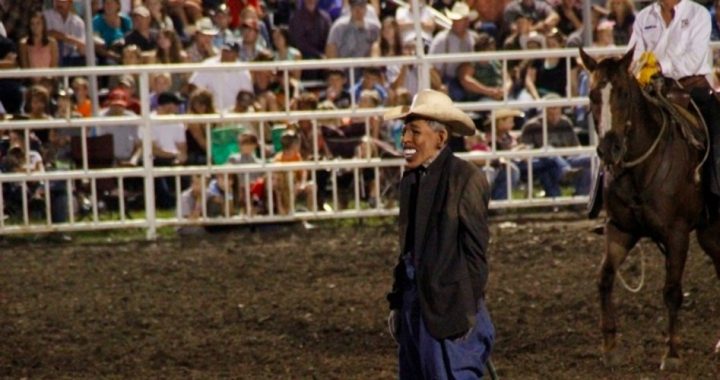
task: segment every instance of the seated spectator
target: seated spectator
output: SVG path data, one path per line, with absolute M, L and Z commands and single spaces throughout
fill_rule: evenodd
M 711 30 L 711 41 L 716 41 L 720 40 L 720 12 L 718 12 L 720 9 L 720 0 L 714 0 L 709 6 L 709 10 L 710 12 L 712 25 Z
M 552 58 L 538 59 L 533 61 L 533 70 L 528 73 L 534 76 L 533 80 L 537 89 L 539 95 L 543 96 L 550 93 L 558 94 L 564 97 L 567 96 L 567 63 L 565 58 L 556 57 Z M 552 32 L 545 37 L 547 49 L 561 49 L 564 45 L 564 36 L 555 28 Z
M 463 2 L 456 2 L 451 11 L 446 12 L 446 16 L 452 20 L 452 25 L 450 29 L 441 31 L 435 35 L 430 46 L 429 54 L 467 53 L 472 52 L 476 41 L 476 35 L 474 31 L 469 30 L 469 22 L 470 10 L 468 5 Z M 434 65 L 441 75 L 443 83 L 447 84 L 456 79 L 457 71 L 460 63 L 436 63 Z
M 403 35 L 400 31 L 398 23 L 394 17 L 388 16 L 382 20 L 380 40 L 380 53 L 382 57 L 403 56 Z M 416 33 L 412 33 L 413 37 Z
M 203 88 L 209 90 L 213 95 L 216 102 L 215 109 L 224 112 L 235 104 L 235 99 L 239 91 L 253 91 L 253 82 L 249 71 L 244 69 L 240 70 L 234 68 L 222 71 L 202 71 L 193 73 L 189 81 L 193 85 L 197 88 Z M 210 65 L 222 62 L 233 63 L 238 61 L 238 53 L 239 45 L 236 43 L 227 43 L 223 47 L 219 56 L 213 57 L 204 61 L 204 63 Z
M 298 61 L 303 59 L 303 57 L 299 50 L 289 45 L 289 29 L 285 26 L 277 26 L 272 29 L 272 37 L 275 50 L 274 57 L 275 61 Z M 292 70 L 289 74 L 293 79 L 300 80 L 301 76 L 301 70 Z
M 196 220 L 203 216 L 202 189 L 205 185 L 205 181 L 201 175 L 194 175 L 191 181 L 191 185 L 181 193 L 180 212 L 181 219 Z M 205 229 L 201 226 L 186 226 L 179 226 L 176 231 L 180 235 L 196 235 L 204 233 Z
M 246 174 L 238 174 L 236 179 L 237 187 L 236 207 L 247 210 L 246 193 L 250 194 L 250 207 L 248 214 L 254 214 L 261 209 L 263 202 L 266 196 L 265 191 L 265 181 L 263 173 L 257 172 Z M 261 164 L 261 160 L 255 156 L 259 146 L 258 138 L 254 133 L 248 132 L 243 132 L 238 137 L 237 141 L 239 152 L 229 157 L 227 163 L 231 164 L 244 165 Z
M 234 175 L 226 174 L 216 174 L 208 185 L 207 192 L 207 215 L 210 217 L 216 217 L 220 216 L 229 217 L 233 215 L 235 207 L 234 202 L 233 188 L 234 186 Z
M 593 4 L 591 10 L 591 25 L 593 32 L 597 27 L 597 25 L 609 15 L 609 11 L 603 7 L 595 4 Z M 568 36 L 567 35 L 566 47 L 571 47 L 575 48 L 583 45 L 585 37 L 586 28 L 582 28 L 574 32 Z
M 100 126 L 95 128 L 95 132 L 98 136 L 109 135 L 113 135 L 113 153 L 115 160 L 117 166 L 135 166 L 139 157 L 133 163 L 133 155 L 136 149 L 140 144 L 138 126 L 134 124 L 128 124 L 126 125 Z M 127 96 L 125 92 L 121 90 L 113 90 L 108 97 L 109 102 L 107 108 L 100 111 L 99 116 L 104 117 L 128 117 L 137 116 L 131 111 L 127 110 Z
M 506 91 L 506 85 L 507 74 L 503 72 L 503 66 L 501 61 L 497 60 L 490 61 L 479 61 L 472 63 L 462 63 L 458 69 L 458 76 L 457 86 L 454 81 L 450 87 L 450 95 L 453 100 L 460 101 L 502 100 Z M 487 34 L 479 34 L 475 48 L 475 52 L 495 51 L 495 39 Z
M 247 132 L 255 133 L 257 135 L 262 132 L 256 123 L 241 121 L 226 123 L 222 126 L 211 129 L 212 160 L 214 164 L 223 164 L 227 162 L 230 157 L 239 152 L 239 146 L 237 143 L 237 139 L 240 134 Z M 241 90 L 236 97 L 235 107 L 228 111 L 232 113 L 251 113 L 256 111 L 255 98 L 252 92 Z M 265 141 L 271 141 L 268 136 Z
M 159 63 L 185 63 L 191 61 L 188 55 L 182 47 L 181 42 L 177 34 L 172 30 L 164 29 L 158 34 L 157 41 L 156 61 Z M 200 52 L 201 48 L 196 43 L 195 48 L 198 55 L 204 55 Z M 210 56 L 215 56 L 214 51 L 211 50 L 206 53 Z M 200 39 L 204 39 L 206 37 L 200 37 Z
M 218 32 L 213 38 L 213 45 L 219 49 L 227 42 L 232 42 L 236 40 L 236 38 L 233 32 L 229 27 L 229 8 L 223 3 L 211 10 L 210 9 L 209 13 Z
M 241 29 L 242 31 L 242 43 L 240 44 L 239 55 L 240 60 L 244 62 L 252 62 L 257 56 L 259 51 L 260 52 L 265 50 L 258 37 L 260 28 L 257 21 L 250 19 L 243 22 Z
M 263 43 L 261 38 L 259 38 L 260 28 L 260 24 L 258 20 L 250 18 L 243 21 L 241 28 L 242 43 L 241 43 L 239 51 L 239 61 L 249 62 L 254 61 L 260 52 L 265 50 L 266 44 Z
M 279 215 L 287 215 L 295 211 L 290 209 L 291 205 L 291 197 L 297 198 L 300 195 L 305 195 L 308 210 L 314 209 L 314 184 L 308 180 L 308 173 L 304 170 L 290 171 L 292 172 L 278 171 L 273 173 L 273 194 L 275 201 L 276 210 Z M 293 131 L 286 131 L 281 138 L 281 142 L 282 150 L 273 157 L 273 163 L 286 163 L 299 162 L 303 160 L 300 153 L 300 140 L 297 134 Z M 290 179 L 292 183 L 293 194 L 291 196 L 291 190 Z
M 255 24 L 257 27 L 258 36 L 257 41 L 258 48 L 265 50 L 270 49 L 272 45 L 271 42 L 271 37 L 266 23 L 263 19 L 265 16 L 261 7 L 247 7 L 241 12 L 240 19 L 241 17 L 240 30 L 242 38 L 246 38 L 242 34 L 242 24 Z
M 127 109 L 139 115 L 141 113 L 141 109 L 139 100 L 136 96 L 137 91 L 136 80 L 132 74 L 124 74 L 120 76 L 116 86 L 112 87 L 114 91 L 116 89 L 123 91 L 126 95 Z
M 414 35 L 414 11 L 412 7 L 413 2 L 409 2 L 409 6 L 402 6 L 396 9 L 395 17 L 402 39 L 404 39 L 411 31 Z M 435 29 L 435 22 L 429 6 L 427 6 L 425 0 L 418 0 L 419 7 L 418 14 L 420 18 L 420 22 L 424 38 L 430 39 Z
M 76 106 L 74 102 L 73 91 L 71 88 L 63 89 L 62 88 L 57 92 L 56 108 L 53 117 L 57 119 L 66 119 L 79 118 L 83 117 L 77 110 Z M 65 131 L 69 129 L 64 128 L 60 131 Z M 57 131 L 56 129 L 52 129 L 51 131 Z
M 157 37 L 157 34 L 153 34 L 151 28 L 151 16 L 150 11 L 143 5 L 135 7 L 132 11 L 133 30 L 126 35 L 125 36 L 125 45 L 135 45 L 142 51 L 154 51 L 157 47 L 156 41 Z
M 503 160 L 493 163 L 494 173 L 490 175 L 492 187 L 491 199 L 509 199 L 508 188 L 508 180 L 511 180 L 512 187 L 516 186 L 519 180 L 527 181 L 529 170 L 532 170 L 532 177 L 538 180 L 541 184 L 547 197 L 561 197 L 561 182 L 573 179 L 578 174 L 578 169 L 573 169 L 569 163 L 560 156 L 532 158 L 531 163 L 531 169 L 528 168 L 528 160 L 522 159 L 509 161 Z M 526 146 L 518 145 L 514 137 L 510 132 L 514 126 L 514 117 L 522 115 L 518 110 L 501 109 L 495 111 L 496 129 L 496 150 L 509 150 L 526 149 Z M 492 144 L 492 136 L 491 129 L 486 127 L 486 140 Z M 507 175 L 508 165 L 510 170 L 510 176 Z M 485 149 L 490 150 L 491 145 Z
M 50 104 L 50 96 L 48 91 L 45 87 L 38 85 L 31 86 L 29 93 L 29 99 L 27 113 L 28 119 L 35 120 L 49 120 L 53 118 L 49 115 Z M 47 144 L 49 139 L 49 129 L 38 129 L 34 132 L 43 144 Z
M 70 0 L 53 0 L 53 8 L 43 11 L 49 36 L 54 38 L 59 44 L 60 66 L 85 66 L 86 63 L 84 55 L 85 51 L 85 23 L 82 18 L 70 11 L 72 4 Z
M 306 119 L 302 119 L 297 122 L 297 128 L 296 132 L 300 140 L 300 152 L 303 160 L 318 160 L 331 157 L 332 155 L 324 141 L 321 131 L 322 126 L 318 120 L 317 130 L 317 134 L 313 134 L 313 121 Z M 293 109 L 297 111 L 317 111 L 319 102 L 317 96 L 309 92 L 305 92 L 298 96 L 295 100 Z M 317 145 L 317 157 L 315 154 L 315 145 Z
M 408 90 L 413 97 L 419 89 L 419 79 L 417 66 L 413 64 L 406 65 L 388 65 L 386 68 L 386 75 L 389 86 L 394 92 L 402 89 Z M 448 90 L 442 80 L 438 71 L 435 67 L 430 67 L 430 82 L 431 88 L 438 91 L 447 92 Z M 402 46 L 404 56 L 415 56 L 416 48 L 416 44 L 415 33 L 411 33 L 406 36 Z
M 556 26 L 559 31 L 565 35 L 569 35 L 583 27 L 581 2 L 577 0 L 561 0 L 554 6 L 554 10 L 558 17 L 558 22 Z M 549 31 L 553 28 L 549 28 L 547 30 Z
M 287 99 L 292 100 L 300 93 L 300 82 L 294 78 L 290 77 L 288 81 L 288 87 L 289 93 L 286 99 L 284 80 L 284 75 L 273 69 L 255 70 L 251 71 L 253 82 L 254 93 L 256 98 L 255 107 L 257 112 L 273 112 L 281 110 L 287 110 L 290 105 L 285 103 Z M 268 51 L 263 51 L 258 54 L 253 62 L 271 62 L 274 56 Z
M 559 148 L 564 147 L 573 147 L 580 146 L 579 140 L 574 130 L 572 122 L 562 114 L 562 107 L 546 107 L 547 125 L 547 146 Z M 575 189 L 575 195 L 585 195 L 589 194 L 592 180 L 592 157 L 588 155 L 578 155 L 574 156 L 562 157 L 570 166 L 571 168 L 578 169 L 579 173 L 573 180 L 573 184 Z M 527 121 L 522 129 L 522 133 L 520 138 L 522 143 L 536 149 L 543 148 L 543 117 L 540 115 Z M 552 94 L 545 97 L 545 99 L 561 99 L 558 95 Z
M 600 22 L 597 26 L 595 31 L 594 38 L 593 47 L 611 47 L 615 46 L 614 35 L 615 23 L 609 20 L 605 20 Z
M 505 25 L 510 26 L 517 18 L 519 14 L 524 14 L 531 19 L 531 30 L 544 33 L 557 26 L 560 17 L 547 2 L 539 0 L 513 0 L 506 5 L 503 14 Z
M 229 23 L 230 28 L 237 29 L 240 25 L 242 21 L 241 15 L 246 8 L 252 8 L 256 9 L 260 8 L 260 4 L 259 0 L 226 0 L 226 3 L 229 9 L 230 22 Z
M 375 139 L 380 139 L 380 128 L 382 124 L 381 118 L 377 116 L 370 116 L 372 117 L 352 118 L 349 125 L 340 128 L 345 137 L 354 137 L 359 138 L 367 135 Z M 361 109 L 369 109 L 376 108 L 382 105 L 382 102 L 379 94 L 374 90 L 363 90 L 358 99 L 358 103 L 357 107 Z
M 509 74 L 512 82 L 508 96 L 509 99 L 524 101 L 528 101 L 540 99 L 541 97 L 536 85 L 537 71 L 536 60 L 527 59 L 522 61 L 518 64 L 513 66 Z M 536 32 L 531 32 L 528 37 L 524 42 L 528 50 L 535 50 L 545 48 L 545 38 Z M 525 110 L 527 112 L 536 113 L 534 109 L 530 108 Z
M 35 11 L 31 13 L 29 22 L 30 30 L 29 35 L 20 41 L 20 66 L 24 68 L 44 68 L 57 67 L 59 64 L 58 45 L 55 39 L 49 36 L 44 17 L 40 11 Z M 34 80 L 39 78 L 35 77 Z
M 367 0 L 350 0 L 350 15 L 342 17 L 335 21 L 330 30 L 325 51 L 326 58 L 358 58 L 375 56 L 379 56 L 380 25 L 365 18 L 367 10 Z
M 164 30 L 169 30 L 174 31 L 175 27 L 172 19 L 168 14 L 166 5 L 163 0 L 144 0 L 144 4 L 150 12 L 150 27 L 151 35 L 157 36 Z
M 13 78 L 0 78 L 0 105 L 2 105 L 6 114 L 20 114 L 22 105 L 23 96 L 21 80 Z M 7 38 L 0 36 L 0 70 L 9 70 L 17 68 L 18 64 L 17 59 L 17 50 L 13 41 Z
M 120 63 L 125 66 L 138 65 L 142 64 L 142 58 L 141 51 L 137 45 L 132 44 L 128 44 L 123 47 L 121 51 Z
M 516 16 L 514 24 L 515 32 L 505 40 L 504 48 L 508 50 L 524 50 L 528 49 L 528 41 L 534 41 L 540 44 L 544 49 L 545 45 L 544 34 L 536 31 L 532 30 L 532 19 L 530 15 L 521 13 Z M 511 61 L 508 65 L 511 67 L 515 64 Z
M 383 104 L 387 99 L 388 93 L 383 84 L 383 80 L 382 71 L 377 67 L 368 67 L 363 69 L 362 75 L 359 81 L 355 84 L 351 90 L 355 95 L 355 99 L 360 99 L 361 93 L 366 90 L 374 90 L 380 96 L 380 104 Z
M 209 18 L 200 18 L 196 24 L 196 31 L 193 38 L 193 42 L 187 50 L 188 61 L 194 63 L 203 62 L 218 55 L 218 51 L 213 44 L 213 38 L 219 33 Z
M 150 129 L 150 136 L 144 137 L 143 129 L 138 129 L 138 139 L 131 162 L 136 165 L 140 160 L 142 153 L 142 138 L 150 138 L 152 142 L 152 148 L 153 166 L 165 166 L 184 165 L 187 160 L 187 144 L 184 125 L 178 121 L 164 124 L 153 124 Z M 165 209 L 174 207 L 175 203 L 174 182 L 162 177 L 155 177 L 156 203 L 158 207 Z M 175 93 L 167 92 L 159 95 L 158 100 L 158 108 L 150 116 L 176 115 L 183 100 Z
M 93 19 L 93 30 L 102 40 L 104 45 L 105 51 L 98 51 L 98 54 L 104 54 L 107 59 L 107 64 L 114 64 L 120 60 L 116 51 L 124 45 L 124 36 L 132 31 L 132 22 L 129 17 L 120 13 L 120 4 L 119 0 L 105 0 L 103 4 L 103 10 L 102 14 L 97 14 Z
M 186 130 L 186 135 L 188 158 L 187 165 L 205 165 L 208 161 L 208 147 L 209 145 L 207 133 L 209 129 L 206 123 L 188 123 Z M 201 115 L 206 114 L 215 114 L 213 97 L 212 93 L 203 89 L 198 89 L 191 94 L 188 106 L 188 113 Z M 211 124 L 209 128 L 213 128 Z
M 328 13 L 318 8 L 318 0 L 303 0 L 299 8 L 291 15 L 288 28 L 290 37 L 289 42 L 291 46 L 295 46 L 301 53 L 305 59 L 321 59 L 325 57 L 325 48 L 332 22 Z M 307 80 L 314 79 L 322 79 L 322 72 L 319 70 L 305 70 L 303 73 L 303 79 Z
M 150 75 L 150 92 L 149 96 L 150 102 L 150 110 L 155 111 L 157 107 L 157 102 L 159 94 L 169 91 L 173 90 L 172 86 L 171 77 L 171 73 L 158 73 Z
M 72 81 L 71 85 L 73 90 L 74 96 L 74 102 L 76 106 L 77 111 L 84 117 L 92 117 L 92 102 L 89 97 L 89 84 L 87 80 L 83 77 L 75 77 Z
M 329 70 L 326 75 L 326 80 L 327 86 L 325 90 L 321 92 L 319 98 L 323 101 L 330 101 L 339 109 L 351 108 L 351 96 L 346 87 L 347 81 L 345 72 L 341 70 Z
M 635 20 L 635 8 L 633 0 L 608 0 L 606 6 L 609 13 L 607 17 L 610 21 L 614 22 L 613 33 L 613 40 L 615 45 L 622 46 L 627 45 L 631 36 L 634 22 Z

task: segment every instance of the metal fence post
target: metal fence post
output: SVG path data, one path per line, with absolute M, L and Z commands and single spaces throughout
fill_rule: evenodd
M 146 236 L 148 240 L 154 240 L 157 236 L 157 225 L 155 203 L 155 194 L 153 170 L 152 141 L 150 114 L 149 83 L 149 74 L 143 71 L 140 75 L 140 92 L 141 114 L 142 122 L 140 126 L 142 129 L 142 151 L 144 175 L 144 199 L 147 223 L 148 223 Z

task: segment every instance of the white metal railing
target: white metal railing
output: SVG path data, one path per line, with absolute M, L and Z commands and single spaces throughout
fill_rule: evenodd
M 351 159 L 318 160 L 317 151 L 318 120 L 351 117 L 365 121 L 367 133 L 370 118 L 383 115 L 384 109 L 357 109 L 353 93 L 351 109 L 334 111 L 291 111 L 286 98 L 284 111 L 270 113 L 151 116 L 149 108 L 149 75 L 155 73 L 186 73 L 192 71 L 262 70 L 279 70 L 284 72 L 286 91 L 288 72 L 297 69 L 351 68 L 403 64 L 425 65 L 444 62 L 469 62 L 501 60 L 506 68 L 508 61 L 552 57 L 564 58 L 568 67 L 578 53 L 574 48 L 538 51 L 512 51 L 367 59 L 341 59 L 310 61 L 224 64 L 220 65 L 192 64 L 86 68 L 79 72 L 76 68 L 60 69 L 0 70 L 0 78 L 56 77 L 117 75 L 122 73 L 139 75 L 141 114 L 136 117 L 120 117 L 0 122 L 0 130 L 29 130 L 43 129 L 81 128 L 83 137 L 87 135 L 87 128 L 102 126 L 133 125 L 143 129 L 143 136 L 150 136 L 151 125 L 173 122 L 214 123 L 259 123 L 259 136 L 263 163 L 258 165 L 215 165 L 176 167 L 153 167 L 150 138 L 143 139 L 143 166 L 132 168 L 88 169 L 87 145 L 82 146 L 84 160 L 81 168 L 40 173 L 5 173 L 0 176 L 0 234 L 137 227 L 147 229 L 147 238 L 155 238 L 157 227 L 209 224 L 253 223 L 332 218 L 395 215 L 398 207 L 392 206 L 393 198 L 382 199 L 384 187 L 397 183 L 404 164 L 402 159 L 381 159 L 368 156 Z M 248 184 L 248 175 L 261 172 L 266 178 L 267 215 L 251 213 L 249 189 L 246 185 L 243 202 L 237 202 L 245 208 L 244 212 L 230 213 L 229 197 L 225 197 L 223 215 L 209 216 L 206 208 L 207 196 L 205 186 L 202 191 L 202 216 L 191 221 L 178 215 L 161 217 L 156 214 L 154 182 L 156 178 L 170 177 L 179 185 L 181 177 L 199 175 L 205 178 L 215 175 L 234 176 Z M 271 126 L 270 121 L 312 120 L 315 160 L 298 163 L 268 163 L 265 159 L 266 133 Z M 310 178 L 317 184 L 318 172 L 329 173 L 330 193 L 329 210 L 314 202 L 304 211 L 296 207 L 293 181 L 289 181 L 291 210 L 285 216 L 275 212 L 273 182 L 276 175 L 291 176 L 295 170 L 310 171 Z M 499 151 L 496 146 L 496 127 L 492 116 L 492 151 L 458 154 L 462 158 L 473 160 L 515 159 L 529 161 L 536 157 L 594 155 L 593 146 L 557 149 L 546 146 L 540 149 L 513 151 Z M 569 90 L 565 98 L 554 100 L 515 101 L 510 100 L 457 103 L 460 108 L 467 112 L 494 111 L 502 107 L 524 108 L 535 107 L 545 112 L 546 107 L 588 105 L 587 97 L 574 97 Z M 508 200 L 491 202 L 493 208 L 549 206 L 580 204 L 587 202 L 587 196 L 548 198 L 534 197 L 532 165 L 528 165 L 528 187 L 525 198 Z M 114 177 L 118 182 L 119 217 L 114 219 L 101 218 L 98 207 L 97 180 Z M 50 219 L 51 201 L 48 188 L 51 181 L 65 181 L 70 220 L 63 223 L 52 223 Z M 143 181 L 144 215 L 140 218 L 126 218 L 127 206 L 125 202 L 126 182 L 134 178 Z M 91 221 L 76 220 L 73 201 L 76 181 L 90 181 L 92 208 Z M 14 220 L 6 215 L 2 188 L 19 183 L 23 188 L 22 220 Z M 31 183 L 39 183 L 46 188 L 44 203 L 45 221 L 30 219 L 28 195 L 24 192 Z M 353 178 L 347 206 L 343 207 L 338 180 L 345 170 Z M 363 170 L 373 170 L 375 181 L 372 189 L 363 189 Z M 625 48 L 587 49 L 592 54 L 617 54 L 625 52 Z M 361 194 L 369 190 L 376 202 L 369 207 L 361 202 Z M 547 125 L 543 117 L 543 141 L 547 142 Z M 353 70 L 349 70 L 351 87 L 357 82 Z M 176 185 L 175 193 L 178 203 L 181 189 Z M 316 201 L 318 189 L 314 187 L 311 196 Z M 26 152 L 30 146 L 26 138 Z

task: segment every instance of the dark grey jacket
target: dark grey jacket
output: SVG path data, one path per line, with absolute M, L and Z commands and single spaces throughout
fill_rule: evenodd
M 418 263 L 415 278 L 423 318 L 431 335 L 437 339 L 445 339 L 466 333 L 474 324 L 478 300 L 483 297 L 488 275 L 486 253 L 489 237 L 487 210 L 489 199 L 489 188 L 484 174 L 474 165 L 458 158 L 446 147 L 429 166 L 426 173 L 420 180 L 415 221 L 410 221 L 408 212 L 410 191 L 417 177 L 406 173 L 401 182 L 399 229 L 400 233 L 400 258 L 394 272 L 393 290 L 387 296 L 391 309 L 400 309 L 402 305 L 402 290 L 407 279 L 403 257 L 408 223 L 415 223 L 415 234 L 414 248 Z

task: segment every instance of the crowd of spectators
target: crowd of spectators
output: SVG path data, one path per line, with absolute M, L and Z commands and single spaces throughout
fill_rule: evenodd
M 0 69 L 86 66 L 86 23 L 91 23 L 96 65 L 138 65 L 152 63 L 205 63 L 294 61 L 308 59 L 414 56 L 419 45 L 430 54 L 540 49 L 581 46 L 584 31 L 580 0 L 509 0 L 497 20 L 480 20 L 473 1 L 439 0 L 429 4 L 419 0 L 420 36 L 415 33 L 412 8 L 384 0 L 108 0 L 91 2 L 92 20 L 84 19 L 86 2 L 66 0 L 30 0 L 0 4 Z M 407 105 L 418 90 L 418 68 L 414 65 L 390 65 L 380 68 L 292 70 L 286 74 L 273 70 L 228 70 L 153 74 L 150 79 L 150 107 L 157 115 L 268 112 L 290 110 L 327 110 Z M 142 157 L 142 138 L 151 138 L 155 165 L 254 164 L 261 156 L 274 163 L 364 155 L 391 155 L 399 145 L 401 125 L 376 119 L 346 120 L 317 120 L 317 136 L 313 139 L 313 122 L 233 123 L 219 125 L 199 123 L 155 125 L 147 137 L 134 125 L 91 128 L 89 137 L 111 135 L 115 166 L 139 165 Z M 484 61 L 433 64 L 430 75 L 431 87 L 448 93 L 454 101 L 524 100 L 583 95 L 589 79 L 577 62 L 567 65 L 564 59 L 548 58 L 517 61 Z M 488 114 L 476 114 L 478 134 L 464 141 L 452 141 L 455 150 L 518 149 L 543 146 L 536 130 L 546 116 L 550 146 L 575 146 L 583 143 L 587 116 L 582 109 L 532 109 L 497 111 L 494 124 Z M 0 79 L 0 112 L 5 120 L 88 117 L 93 114 L 88 78 L 79 75 L 68 82 L 52 78 Z M 64 129 L 4 133 L 0 147 L 2 172 L 49 170 L 77 164 L 69 152 L 72 139 L 80 136 L 80 130 Z M 635 10 L 632 0 L 591 1 L 595 46 L 625 45 L 630 37 Z M 575 181 L 574 194 L 587 194 L 588 158 L 559 157 L 531 163 L 548 197 L 560 195 L 560 183 Z M 98 78 L 102 108 L 95 113 L 102 116 L 130 116 L 140 113 L 137 76 L 125 74 Z M 184 179 L 185 198 L 200 194 L 197 187 L 203 184 L 212 196 L 219 197 L 250 214 L 244 196 L 249 191 L 256 202 L 264 195 L 263 177 L 253 176 L 250 181 L 240 178 Z M 272 180 L 278 196 L 274 203 L 278 214 L 289 213 L 288 191 L 307 199 L 307 208 L 322 206 L 328 182 L 327 175 L 299 172 Z M 493 199 L 506 199 L 508 179 L 514 184 L 527 175 L 527 163 L 495 162 L 486 164 L 494 184 Z M 182 215 L 197 215 L 196 203 L 175 200 L 174 181 L 157 182 L 158 206 L 192 205 Z M 717 0 L 711 8 L 714 40 L 720 38 Z M 497 142 L 491 142 L 490 126 L 496 125 Z M 41 197 L 42 186 L 30 196 Z M 57 195 L 65 190 L 58 184 Z

